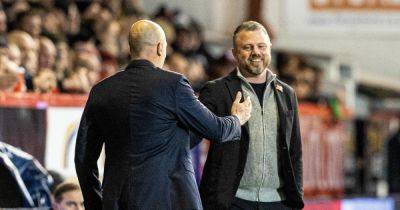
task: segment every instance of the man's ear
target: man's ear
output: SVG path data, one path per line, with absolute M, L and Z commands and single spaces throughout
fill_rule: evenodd
M 157 45 L 157 54 L 158 56 L 162 56 L 163 47 L 161 42 L 160 41 Z
M 237 49 L 233 48 L 231 50 L 233 56 L 236 58 L 236 50 Z

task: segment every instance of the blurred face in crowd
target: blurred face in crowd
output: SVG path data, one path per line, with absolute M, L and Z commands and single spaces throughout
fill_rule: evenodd
M 57 51 L 55 46 L 51 40 L 46 38 L 41 38 L 40 41 L 39 61 L 39 69 L 50 68 L 48 69 L 53 69 L 57 54 Z
M 7 28 L 7 21 L 6 16 L 4 12 L 5 11 L 0 10 L 0 34 L 4 34 L 6 32 Z
M 19 48 L 14 44 L 11 44 L 7 47 L 9 48 L 8 51 L 8 56 L 9 60 L 13 62 L 17 65 L 20 66 L 21 64 L 21 52 Z
M 25 38 L 21 40 L 20 48 L 21 54 L 22 66 L 23 66 L 29 71 L 32 73 L 36 73 L 38 64 L 37 53 L 36 45 L 34 41 L 31 37 L 25 37 Z
M 43 29 L 44 31 L 50 34 L 55 35 L 60 35 L 68 30 L 68 23 L 67 18 L 64 13 L 59 10 L 53 10 L 45 15 L 43 18 L 43 23 L 42 21 Z
M 188 61 L 184 56 L 179 53 L 174 53 L 168 58 L 167 63 L 167 65 L 169 70 L 177 72 L 187 76 L 188 66 L 189 65 Z
M 23 30 L 29 33 L 32 37 L 37 38 L 38 38 L 41 33 L 42 21 L 40 16 L 35 14 L 36 15 L 30 15 L 23 18 L 21 27 L 22 29 Z
M 14 31 L 9 34 L 8 38 L 9 44 L 15 44 L 19 49 L 21 53 L 21 65 L 28 71 L 32 74 L 36 73 L 38 67 L 37 46 L 35 42 L 29 34 L 25 32 L 21 31 Z
M 98 33 L 98 38 L 101 43 L 101 50 L 106 52 L 114 56 L 114 57 L 118 57 L 120 50 L 119 51 L 118 39 L 120 31 L 120 25 L 116 22 L 114 21 L 104 28 L 103 28 L 101 33 L 99 35 Z
M 84 209 L 83 198 L 81 191 L 77 190 L 75 190 L 66 192 L 62 195 L 62 200 L 59 202 L 58 202 L 56 206 L 58 207 L 57 210 L 82 210 Z
M 264 31 L 260 30 L 253 31 L 241 31 L 237 34 L 235 42 L 235 46 L 232 51 L 238 63 L 238 66 L 243 76 L 256 76 L 262 74 L 266 69 L 270 63 L 271 59 L 271 45 L 269 37 Z
M 64 77 L 64 71 L 68 70 L 70 67 L 71 66 L 70 57 L 68 44 L 65 42 L 58 42 L 56 46 L 57 52 L 56 63 L 55 67 L 57 72 L 57 75 L 58 79 L 63 79 Z
M 34 86 L 35 91 L 41 93 L 49 93 L 56 89 L 57 85 L 57 79 L 55 74 L 52 70 L 48 69 L 46 69 L 40 71 L 37 76 L 35 76 L 33 80 Z
M 176 41 L 178 48 L 184 52 L 194 51 L 198 49 L 200 45 L 201 44 L 199 35 L 196 31 L 192 30 L 183 30 L 177 33 Z

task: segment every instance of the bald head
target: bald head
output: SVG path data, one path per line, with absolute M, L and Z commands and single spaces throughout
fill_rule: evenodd
M 129 34 L 129 40 L 130 50 L 132 58 L 136 59 L 138 58 L 147 59 L 156 63 L 162 63 L 161 67 L 164 62 L 166 53 L 166 39 L 165 34 L 161 27 L 157 24 L 151 21 L 147 20 L 141 20 L 136 22 L 131 26 Z M 157 61 L 152 60 L 156 59 Z
M 9 44 L 14 44 L 20 49 L 21 55 L 21 62 L 22 66 L 26 68 L 30 73 L 35 74 L 38 66 L 37 63 L 38 63 L 37 52 L 37 46 L 33 38 L 27 33 L 23 31 L 13 31 L 9 33 L 7 37 Z

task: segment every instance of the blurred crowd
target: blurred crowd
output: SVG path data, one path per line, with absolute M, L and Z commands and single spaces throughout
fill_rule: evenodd
M 204 42 L 200 25 L 190 16 L 162 5 L 154 14 L 145 14 L 139 0 L 21 0 L 17 1 L 9 0 L 0 0 L 0 91 L 15 92 L 60 93 L 88 93 L 94 84 L 124 68 L 130 59 L 129 55 L 128 32 L 132 23 L 140 19 L 151 19 L 161 25 L 166 34 L 168 43 L 168 54 L 164 68 L 184 74 L 189 80 L 194 90 L 198 90 L 206 81 L 226 75 L 234 69 L 235 65 L 234 59 L 228 48 L 222 55 L 210 54 L 212 46 L 208 45 Z M 300 100 L 312 98 L 319 80 L 319 71 L 316 67 L 305 64 L 299 56 L 286 55 L 279 59 L 278 68 L 275 72 L 279 74 L 283 80 L 295 87 Z
M 174 70 L 186 75 L 195 87 L 199 87 L 203 81 L 208 79 L 207 70 L 216 59 L 211 56 L 205 48 L 202 39 L 201 27 L 190 17 L 180 12 L 162 7 L 152 16 L 144 13 L 138 0 L 117 0 L 109 1 L 95 0 L 91 1 L 85 0 L 66 1 L 62 0 L 21 0 L 17 1 L 5 0 L 0 0 L 0 90 L 15 92 L 62 93 L 88 93 L 93 84 L 100 80 L 113 74 L 126 65 L 129 60 L 128 32 L 132 23 L 139 19 L 152 19 L 161 25 L 166 33 L 169 45 L 167 62 L 165 68 Z
M 294 88 L 297 96 L 300 101 L 307 101 L 318 102 L 321 98 L 320 86 L 322 81 L 322 74 L 323 72 L 320 66 L 318 66 L 309 61 L 308 56 L 300 54 L 284 52 L 280 52 L 276 54 L 276 65 L 277 73 L 280 79 L 284 81 Z

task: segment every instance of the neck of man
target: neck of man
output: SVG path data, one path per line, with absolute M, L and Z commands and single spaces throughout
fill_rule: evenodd
M 267 67 L 262 73 L 257 75 L 253 74 L 250 74 L 245 71 L 240 70 L 241 73 L 249 83 L 258 84 L 265 83 L 268 74 Z
M 141 52 L 139 56 L 132 56 L 132 60 L 143 59 L 143 60 L 147 60 L 154 64 L 156 67 L 161 68 L 162 68 L 163 64 L 158 57 L 154 56 L 153 56 L 149 53 L 145 52 Z

